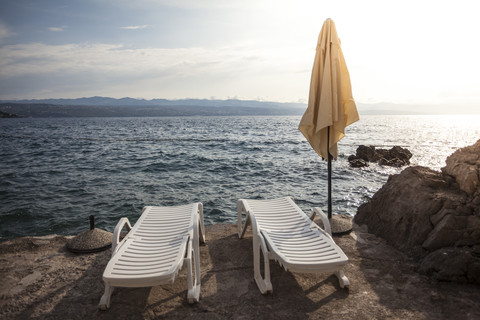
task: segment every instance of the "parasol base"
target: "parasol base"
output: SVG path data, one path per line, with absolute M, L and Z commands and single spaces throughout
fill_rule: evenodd
M 332 234 L 333 236 L 337 236 L 349 234 L 352 230 L 353 228 L 353 224 L 352 219 L 350 216 L 342 214 L 338 214 L 336 215 L 332 215 L 332 218 L 329 220 L 330 222 Z
M 107 249 L 112 246 L 112 242 L 113 234 L 109 232 L 99 229 L 95 228 L 92 230 L 88 230 L 83 232 L 76 236 L 67 243 L 67 249 L 72 252 L 77 253 L 93 253 L 102 251 Z

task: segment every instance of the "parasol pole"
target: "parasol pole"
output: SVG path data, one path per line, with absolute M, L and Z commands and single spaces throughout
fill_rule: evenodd
M 352 226 L 351 219 L 347 220 L 340 218 L 340 215 L 336 215 L 335 219 L 333 219 L 332 212 L 332 163 L 333 157 L 329 151 L 330 133 L 330 125 L 327 130 L 327 153 L 328 157 L 327 161 L 328 181 L 328 219 L 330 222 L 332 233 L 332 235 L 344 235 L 350 233 L 352 230 Z
M 327 133 L 327 155 L 328 153 L 327 161 L 328 181 L 328 219 L 330 220 L 332 217 L 332 160 L 333 158 L 329 151 L 330 131 L 330 126 L 328 126 Z

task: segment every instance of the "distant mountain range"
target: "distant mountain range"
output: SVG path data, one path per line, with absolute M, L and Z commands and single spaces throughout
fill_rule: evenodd
M 235 99 L 223 100 L 195 99 L 184 99 L 178 100 L 156 99 L 151 100 L 128 98 L 119 99 L 104 97 L 88 97 L 90 98 L 67 99 L 6 100 L 0 101 L 0 117 L 121 117 L 178 116 L 208 116 L 255 115 L 302 115 L 307 107 L 306 103 L 286 103 L 250 100 L 239 100 Z M 357 103 L 359 113 L 365 115 L 371 114 L 380 115 L 444 114 L 480 114 L 480 106 L 474 105 L 463 106 L 453 105 L 416 105 L 383 103 L 369 104 Z
M 150 100 L 127 98 L 118 99 L 102 97 L 89 97 L 91 98 L 68 99 L 17 100 L 0 101 L 0 112 L 17 115 L 23 117 L 116 117 L 155 116 L 216 116 L 239 115 L 302 115 L 306 108 L 306 104 L 269 102 L 249 100 L 222 100 L 190 99 L 176 100 L 156 99 Z

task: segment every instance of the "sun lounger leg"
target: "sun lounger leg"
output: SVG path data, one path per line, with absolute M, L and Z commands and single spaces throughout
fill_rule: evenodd
M 106 310 L 110 307 L 110 303 L 111 295 L 113 291 L 113 287 L 107 284 L 105 284 L 105 291 L 99 303 L 98 308 L 101 310 Z
M 273 292 L 272 283 L 271 285 L 270 276 L 269 259 L 268 254 L 266 250 L 266 245 L 263 239 L 254 237 L 254 249 L 253 247 L 254 255 L 254 277 L 258 287 L 262 294 L 265 294 L 269 292 Z M 263 255 L 264 261 L 264 270 L 265 278 L 262 277 L 260 267 L 260 256 L 261 250 Z
M 187 254 L 188 256 L 186 260 L 187 264 L 187 276 L 188 290 L 187 297 L 188 303 L 192 304 L 199 301 L 201 284 L 200 286 L 200 277 L 199 254 L 199 239 L 195 237 L 193 241 L 193 246 L 197 249 L 192 251 L 192 240 L 190 240 L 187 250 Z M 192 257 L 193 258 L 194 270 L 192 267 Z M 193 257 L 191 256 L 193 251 Z
M 335 273 L 335 274 L 339 280 L 339 283 L 341 288 L 348 288 L 350 284 L 348 279 L 345 275 L 343 271 L 344 270 L 340 270 L 336 272 Z

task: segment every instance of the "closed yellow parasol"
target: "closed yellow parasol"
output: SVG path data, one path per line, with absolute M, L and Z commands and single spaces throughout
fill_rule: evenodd
M 328 18 L 324 23 L 319 36 L 311 78 L 308 106 L 299 124 L 299 128 L 314 150 L 324 159 L 328 160 L 328 217 L 332 218 L 331 207 L 331 160 L 338 157 L 337 142 L 345 136 L 345 128 L 359 119 L 355 102 L 353 98 L 349 74 L 341 48 L 334 21 Z

